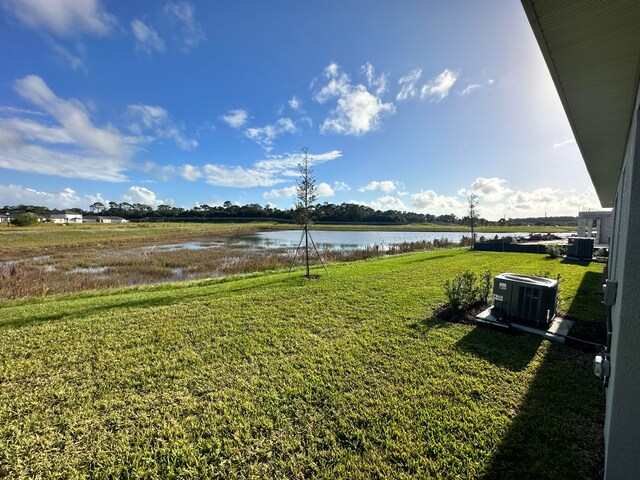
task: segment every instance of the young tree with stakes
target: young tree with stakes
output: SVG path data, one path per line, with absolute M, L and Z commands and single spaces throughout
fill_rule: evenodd
M 479 199 L 478 195 L 474 193 L 469 193 L 467 198 L 468 206 L 468 217 L 471 230 L 472 249 L 475 249 L 475 227 L 479 218 L 480 213 L 478 209 Z
M 313 205 L 317 198 L 317 191 L 316 180 L 313 174 L 313 169 L 309 162 L 308 147 L 302 149 L 303 155 L 302 159 L 298 166 L 300 175 L 297 181 L 296 190 L 297 201 L 295 206 L 296 208 L 296 219 L 298 224 L 302 225 L 305 243 L 305 255 L 306 277 L 310 279 L 309 254 L 309 226 L 312 222 L 312 211 Z

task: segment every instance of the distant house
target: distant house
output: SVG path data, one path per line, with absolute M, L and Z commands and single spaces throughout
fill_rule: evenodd
M 82 218 L 82 223 L 127 223 L 129 220 L 116 216 L 105 216 L 87 215 Z
M 66 212 L 62 213 L 54 213 L 49 215 L 49 221 L 53 223 L 64 224 L 74 224 L 83 223 L 83 215 L 73 212 Z
M 128 221 L 129 220 L 116 216 L 102 216 L 104 217 L 100 217 L 101 221 L 101 223 L 127 223 Z

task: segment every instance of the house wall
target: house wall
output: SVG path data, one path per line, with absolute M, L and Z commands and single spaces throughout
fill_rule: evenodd
M 616 301 L 611 311 L 613 330 L 610 353 L 611 371 L 606 394 L 605 437 L 606 454 L 605 461 L 605 479 L 623 479 L 640 478 L 640 251 L 640 140 L 638 114 L 640 99 L 639 94 L 629 136 L 623 169 L 619 182 L 614 212 L 614 221 L 608 278 L 618 282 Z

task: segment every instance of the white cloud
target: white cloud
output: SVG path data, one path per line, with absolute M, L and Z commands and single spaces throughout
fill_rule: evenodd
M 459 198 L 441 195 L 438 194 L 432 190 L 423 190 L 418 193 L 411 195 L 412 205 L 420 212 L 438 215 L 453 213 L 459 216 L 463 216 L 465 213 L 465 205 Z
M 297 111 L 300 110 L 302 102 L 294 95 L 288 102 L 289 107 L 292 109 Z
M 273 189 L 267 192 L 262 193 L 265 199 L 282 198 L 288 198 L 292 197 L 296 195 L 296 187 L 294 184 L 293 186 L 285 187 L 281 189 Z
M 303 157 L 302 153 L 289 154 L 282 155 L 270 155 L 267 159 L 256 162 L 255 166 L 257 169 L 276 172 L 286 176 L 298 176 L 298 167 Z M 316 154 L 308 153 L 309 165 L 314 166 L 329 161 L 333 160 L 342 156 L 342 152 L 334 150 L 320 154 Z
M 600 208 L 600 204 L 595 191 L 592 187 L 582 192 L 577 192 L 573 190 L 565 190 L 542 187 L 528 192 L 517 191 L 504 198 L 502 202 L 485 206 L 487 218 L 501 218 L 504 214 L 508 217 L 534 217 L 566 215 L 576 216 L 581 209 L 588 208 Z
M 375 74 L 375 70 L 371 63 L 368 62 L 360 68 L 367 79 L 367 83 L 369 88 L 373 89 L 376 96 L 380 96 L 386 91 L 388 80 L 387 75 L 383 74 L 376 76 Z
M 448 96 L 450 90 L 455 83 L 458 77 L 457 73 L 448 69 L 446 69 L 430 81 L 422 86 L 420 93 L 421 99 L 429 98 L 433 101 L 438 101 L 442 100 Z
M 568 145 L 575 144 L 576 142 L 577 141 L 573 138 L 569 139 L 567 139 L 553 144 L 553 148 L 559 148 Z
M 67 188 L 57 192 L 47 192 L 21 186 L 22 185 L 11 184 L 9 185 L 0 185 L 0 198 L 2 198 L 3 205 L 30 205 L 45 206 L 49 208 L 72 208 L 82 206 L 82 201 L 73 189 Z
M 114 182 L 120 182 L 128 180 L 123 171 L 126 164 L 120 159 L 97 154 L 92 152 L 82 153 L 74 153 L 63 151 L 57 151 L 35 145 L 22 145 L 14 146 L 5 144 L 2 131 L 0 133 L 0 167 L 19 171 L 70 178 L 76 178 Z
M 334 190 L 328 183 L 322 182 L 321 183 L 317 185 L 317 192 L 318 198 L 325 197 L 330 197 L 335 195 L 335 191 Z
M 483 199 L 492 202 L 499 201 L 506 195 L 513 192 L 506 186 L 507 180 L 494 177 L 489 178 L 479 177 L 471 185 L 468 189 L 462 189 L 458 192 L 463 195 L 470 193 L 474 193 Z
M 243 188 L 256 187 L 269 187 L 289 180 L 293 177 L 297 177 L 298 173 L 297 167 L 302 159 L 302 153 L 281 155 L 271 155 L 266 159 L 256 162 L 249 167 L 208 164 L 202 167 L 202 171 L 208 184 L 219 186 Z M 309 154 L 308 156 L 311 166 L 338 158 L 342 156 L 340 151 L 336 150 L 319 154 Z
M 198 167 L 188 164 L 186 164 L 180 168 L 180 175 L 186 180 L 190 181 L 194 181 L 201 177 L 202 173 Z
M 134 105 L 129 105 L 127 111 L 133 121 L 129 126 L 130 130 L 136 134 L 147 133 L 148 137 L 139 137 L 139 141 L 147 141 L 165 138 L 174 140 L 178 147 L 183 150 L 192 150 L 197 148 L 198 144 L 197 140 L 184 137 L 182 126 L 173 121 L 167 111 L 163 108 L 157 105 L 148 105 L 136 104 Z
M 202 167 L 207 183 L 218 186 L 243 188 L 272 186 L 283 181 L 282 179 L 274 175 L 270 172 L 239 166 L 230 166 L 211 164 L 207 164 Z
M 245 130 L 245 136 L 257 143 L 268 151 L 272 150 L 273 143 L 277 137 L 285 133 L 296 133 L 298 129 L 293 121 L 290 118 L 286 117 L 278 119 L 274 124 L 269 124 L 262 127 L 252 127 Z
M 162 204 L 172 204 L 173 200 L 162 200 L 157 197 L 156 193 L 144 187 L 136 186 L 131 186 L 121 197 L 123 201 L 132 204 L 138 203 L 148 205 L 155 207 Z
M 473 191 L 480 196 L 479 212 L 482 217 L 492 220 L 497 220 L 505 215 L 507 218 L 526 217 L 559 216 L 565 215 L 576 216 L 582 208 L 599 208 L 599 202 L 594 189 L 590 188 L 583 192 L 578 193 L 573 190 L 566 190 L 543 187 L 528 191 L 516 191 L 506 188 L 506 180 L 497 178 L 477 178 L 469 189 L 460 189 L 457 196 L 440 195 L 432 190 L 427 190 L 411 195 L 412 205 L 419 212 L 439 215 L 452 213 L 460 217 L 467 216 L 468 207 L 466 199 L 460 196 Z
M 398 182 L 389 180 L 385 181 L 373 181 L 357 190 L 360 192 L 373 191 L 378 190 L 387 193 L 394 191 L 398 188 Z
M 480 84 L 468 84 L 460 93 L 460 95 L 465 96 L 482 87 L 481 86 Z
M 2 4 L 5 10 L 15 16 L 25 25 L 39 31 L 46 30 L 60 36 L 73 36 L 84 33 L 102 36 L 110 33 L 117 22 L 115 17 L 106 11 L 99 0 L 4 0 Z
M 331 116 L 325 119 L 320 128 L 321 133 L 331 132 L 341 134 L 358 136 L 380 128 L 381 116 L 386 113 L 395 113 L 395 106 L 391 103 L 384 103 L 377 95 L 370 93 L 364 85 L 351 85 L 349 76 L 341 70 L 337 64 L 333 63 L 325 68 L 324 74 L 325 84 L 314 95 L 314 100 L 322 105 L 333 98 L 337 98 L 337 105 L 331 112 Z M 373 79 L 373 68 L 369 64 L 364 66 L 365 73 L 369 71 Z M 375 91 L 380 91 L 379 80 Z
M 34 75 L 30 75 L 14 82 L 15 89 L 22 97 L 44 110 L 59 122 L 74 142 L 84 147 L 99 151 L 105 154 L 116 156 L 127 156 L 130 151 L 124 140 L 115 129 L 109 128 L 101 129 L 93 126 L 90 120 L 85 107 L 79 102 L 75 100 L 64 100 L 57 97 L 40 77 Z
M 229 111 L 228 115 L 224 115 L 220 118 L 231 127 L 234 128 L 239 128 L 246 124 L 248 117 L 248 112 L 243 109 L 234 109 Z
M 0 106 L 0 113 L 4 114 L 19 115 L 43 116 L 44 114 L 38 111 L 20 108 L 9 106 Z
M 389 195 L 385 195 L 374 200 L 370 202 L 365 202 L 354 200 L 353 199 L 350 203 L 358 204 L 371 207 L 376 210 L 386 211 L 391 210 L 406 211 L 407 207 L 405 203 L 400 199 L 396 197 Z
M 51 41 L 50 44 L 51 48 L 59 59 L 68 64 L 71 69 L 75 71 L 80 70 L 87 74 L 88 70 L 84 62 L 80 57 L 73 54 L 67 49 L 61 45 L 55 42 Z
M 164 12 L 179 29 L 181 34 L 181 51 L 187 52 L 194 48 L 200 43 L 206 39 L 206 37 L 199 22 L 195 18 L 195 6 L 187 1 L 170 1 L 165 5 Z
M 397 101 L 407 100 L 407 99 L 415 97 L 418 93 L 417 84 L 420 79 L 422 75 L 422 71 L 419 67 L 410 72 L 405 76 L 401 77 L 397 83 L 402 87 L 396 97 Z
M 136 40 L 136 50 L 150 54 L 154 52 L 165 52 L 165 43 L 154 28 L 135 18 L 131 23 L 131 28 Z
M 0 119 L 0 132 L 4 132 L 8 134 L 14 134 L 17 146 L 24 140 L 54 144 L 72 144 L 73 140 L 63 128 L 52 126 L 26 119 L 18 118 Z
M 347 191 L 351 190 L 350 186 L 345 182 L 341 181 L 335 181 L 333 185 L 333 189 L 336 191 Z
M 94 126 L 84 105 L 76 99 L 65 100 L 57 97 L 41 78 L 34 75 L 30 75 L 14 82 L 14 87 L 19 95 L 34 105 L 42 109 L 56 124 L 19 118 L 5 119 L 0 124 L 0 167 L 29 172 L 78 178 L 111 181 L 123 181 L 127 179 L 123 172 L 128 165 L 132 152 L 130 143 L 112 126 L 101 128 Z

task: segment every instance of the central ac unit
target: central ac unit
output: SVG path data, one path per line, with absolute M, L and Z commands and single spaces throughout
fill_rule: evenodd
M 555 316 L 557 295 L 558 280 L 511 273 L 504 273 L 494 277 L 494 288 L 493 292 L 494 304 L 492 312 L 495 316 L 501 319 L 525 321 L 534 324 L 538 327 L 547 328 Z
M 587 259 L 591 260 L 593 256 L 594 246 L 594 238 L 575 237 L 571 237 L 568 240 L 567 256 L 583 259 Z

